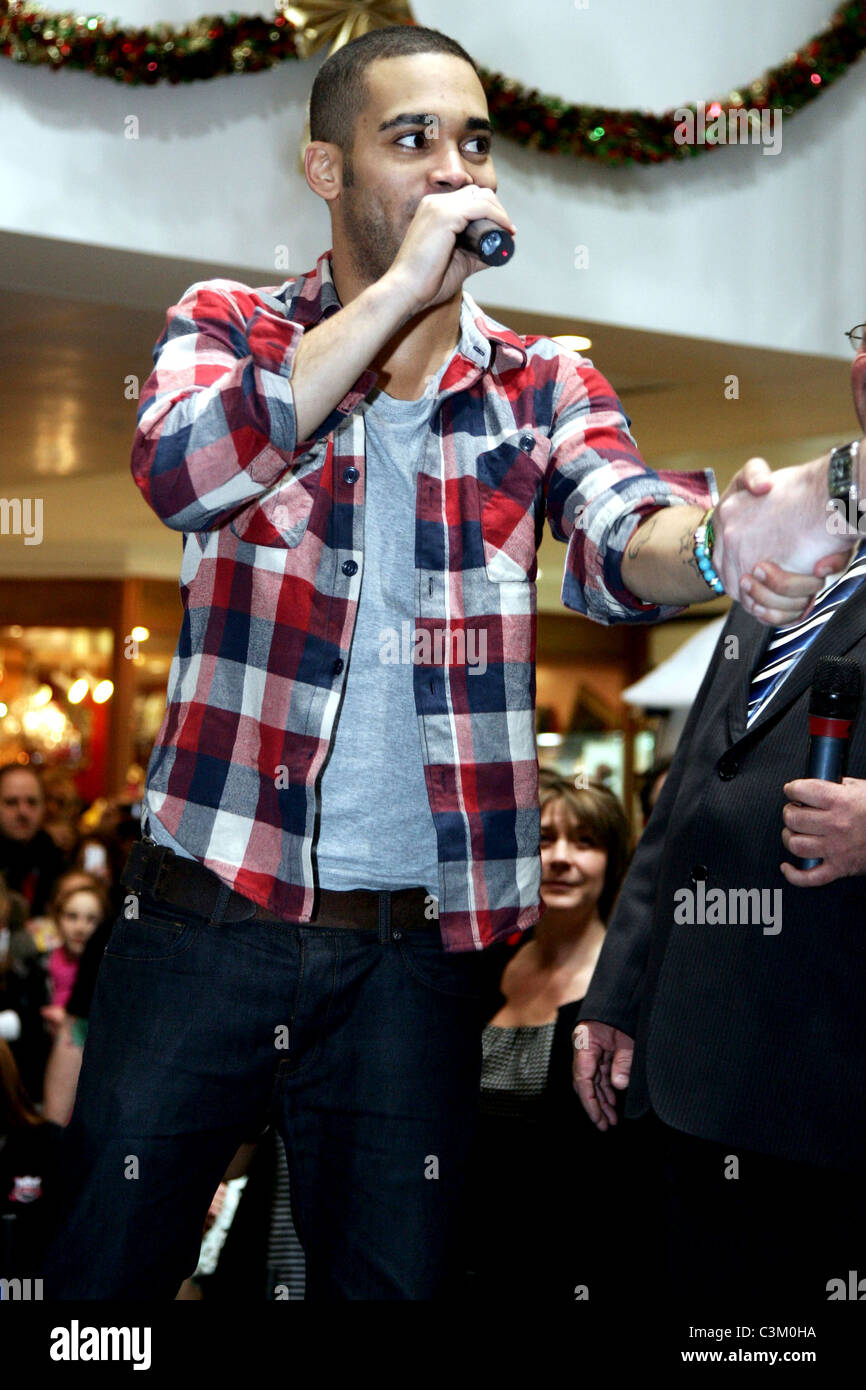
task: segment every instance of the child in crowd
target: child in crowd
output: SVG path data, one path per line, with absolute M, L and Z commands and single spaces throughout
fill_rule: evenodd
M 56 1035 L 66 1015 L 66 1005 L 72 992 L 86 943 L 110 912 L 109 898 L 104 887 L 96 878 L 79 873 L 66 885 L 61 881 L 52 901 L 52 913 L 60 940 L 47 959 L 50 985 L 50 1003 L 41 1010 L 51 1032 Z

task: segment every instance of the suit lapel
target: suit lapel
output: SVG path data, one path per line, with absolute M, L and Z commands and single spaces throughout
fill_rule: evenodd
M 737 659 L 723 662 L 730 670 L 728 680 L 730 688 L 726 702 L 729 741 L 733 744 L 746 733 L 746 722 L 750 684 L 752 676 L 762 662 L 773 631 L 759 623 L 746 612 L 738 602 L 732 607 L 730 631 L 728 635 L 736 637 L 738 642 Z

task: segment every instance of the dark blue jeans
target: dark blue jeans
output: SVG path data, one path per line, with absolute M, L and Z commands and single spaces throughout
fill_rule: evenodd
M 188 913 L 141 893 L 138 919 L 118 918 L 99 968 L 74 1112 L 61 1141 L 64 1181 L 55 1236 L 43 1270 L 46 1299 L 174 1299 L 182 1280 L 195 1270 L 207 1208 L 237 1148 L 272 1122 L 282 1135 L 288 1156 L 294 1220 L 305 1249 L 309 1299 L 426 1299 L 456 1296 L 465 1172 L 474 1136 L 481 1061 L 481 953 L 445 954 L 435 919 L 401 930 L 391 928 L 389 895 L 381 895 L 378 930 L 253 919 L 230 923 Z

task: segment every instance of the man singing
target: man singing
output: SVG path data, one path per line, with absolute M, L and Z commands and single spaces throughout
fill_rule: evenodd
M 592 366 L 543 337 L 523 337 L 485 316 L 462 285 L 484 262 L 455 242 L 470 221 L 487 217 L 520 236 L 497 195 L 487 105 L 476 67 L 459 44 L 425 27 L 389 27 L 354 41 L 325 61 L 313 85 L 306 182 L 329 205 L 333 245 L 307 274 L 261 290 L 223 279 L 194 284 L 170 311 L 141 400 L 132 463 L 136 483 L 161 520 L 183 534 L 183 622 L 146 786 L 146 837 L 126 866 L 127 906 L 112 931 L 95 992 L 76 1108 L 67 1134 L 67 1215 L 45 1273 L 48 1298 L 171 1298 L 195 1265 L 206 1208 L 238 1145 L 272 1121 L 287 1145 L 295 1222 L 306 1252 L 308 1298 L 427 1299 L 453 1293 L 460 1203 L 480 1078 L 484 948 L 538 921 L 540 869 L 534 692 L 536 554 L 545 517 L 566 548 L 562 603 L 602 623 L 655 621 L 711 596 L 721 581 L 764 623 L 796 620 L 818 587 L 819 560 L 835 568 L 834 538 L 799 527 L 804 498 L 818 487 L 814 464 L 772 475 L 758 460 L 746 466 L 713 513 L 715 549 L 702 521 L 716 497 L 711 473 L 655 473 L 642 461 L 614 391 Z

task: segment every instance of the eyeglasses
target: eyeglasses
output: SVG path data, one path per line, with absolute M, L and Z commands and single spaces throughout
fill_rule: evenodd
M 853 349 L 857 352 L 863 349 L 864 339 L 864 333 L 866 333 L 866 324 L 860 324 L 847 331 L 846 335 Z

